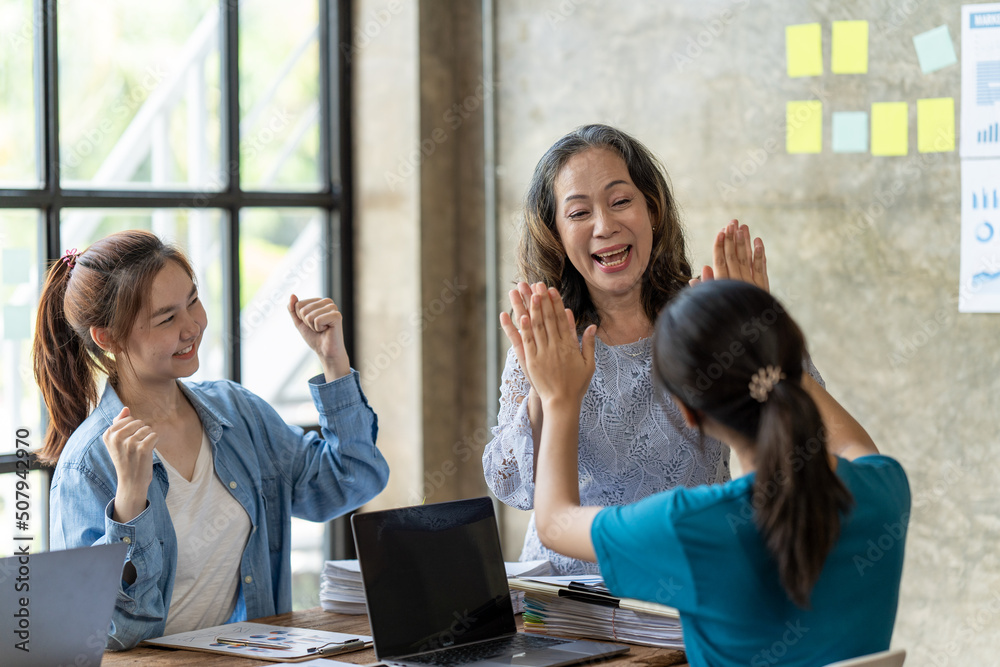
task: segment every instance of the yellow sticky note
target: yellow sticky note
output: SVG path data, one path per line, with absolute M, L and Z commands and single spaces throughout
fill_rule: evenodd
M 908 106 L 906 102 L 897 103 L 873 103 L 871 117 L 871 150 L 873 155 L 882 156 L 902 156 L 908 154 Z
M 819 23 L 805 24 L 786 26 L 786 46 L 787 72 L 789 77 L 819 76 L 823 74 L 821 28 Z
M 834 74 L 863 74 L 868 72 L 868 21 L 833 21 L 832 28 L 831 69 Z
M 786 103 L 786 149 L 789 154 L 798 153 L 820 153 L 822 149 L 822 103 L 818 101 L 791 101 Z
M 918 126 L 918 151 L 923 153 L 936 152 L 951 152 L 955 150 L 955 121 L 954 98 L 932 98 L 930 99 L 918 99 L 917 104 Z

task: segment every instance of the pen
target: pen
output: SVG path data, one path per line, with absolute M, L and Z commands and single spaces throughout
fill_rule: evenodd
M 244 646 L 257 648 L 276 649 L 291 649 L 291 646 L 277 642 L 260 642 L 248 639 L 240 638 L 233 638 L 217 637 L 215 642 L 222 644 L 232 646 Z
M 331 642 L 319 647 L 311 647 L 306 650 L 311 654 L 319 654 L 340 652 L 359 647 L 365 643 L 359 638 L 353 638 L 339 642 Z

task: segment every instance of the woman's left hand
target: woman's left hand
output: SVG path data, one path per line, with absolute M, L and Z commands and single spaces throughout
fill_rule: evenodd
M 288 306 L 289 312 L 301 336 L 320 359 L 327 383 L 350 373 L 350 361 L 345 348 L 343 334 L 343 316 L 333 301 L 328 298 L 313 298 L 300 300 L 296 295 L 292 294 Z
M 590 383 L 595 367 L 594 352 L 595 348 L 596 326 L 592 325 L 585 330 L 581 342 L 577 339 L 575 324 L 570 310 L 565 308 L 558 291 L 554 288 L 548 288 L 542 283 L 536 283 L 533 287 L 527 314 L 521 316 L 520 333 L 523 342 L 525 361 L 534 387 L 544 404 L 552 402 L 562 402 L 579 407 Z
M 713 267 L 704 266 L 701 278 L 692 278 L 689 282 L 692 286 L 704 281 L 715 279 L 733 279 L 748 282 L 769 292 L 769 283 L 763 242 L 759 237 L 751 242 L 751 236 L 747 225 L 740 225 L 737 220 L 733 220 L 717 235 L 713 248 Z

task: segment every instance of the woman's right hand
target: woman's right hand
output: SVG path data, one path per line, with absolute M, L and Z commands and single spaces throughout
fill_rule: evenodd
M 117 479 L 117 487 L 114 505 L 114 520 L 120 523 L 127 523 L 145 510 L 147 490 L 152 480 L 152 460 L 153 450 L 158 441 L 158 435 L 145 422 L 131 417 L 129 408 L 125 406 L 102 436 L 115 468 Z

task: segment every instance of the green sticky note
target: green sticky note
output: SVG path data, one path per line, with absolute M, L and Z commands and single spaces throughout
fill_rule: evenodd
M 868 112 L 833 112 L 832 117 L 832 150 L 836 153 L 868 153 Z
M 29 282 L 30 278 L 31 253 L 28 248 L 4 248 L 2 254 L 2 279 L 4 284 L 9 285 L 16 285 Z
M 922 72 L 928 74 L 956 63 L 957 59 L 947 24 L 917 35 L 912 38 Z
M 922 153 L 937 152 L 953 152 L 955 148 L 955 115 L 953 98 L 931 98 L 917 100 L 918 132 L 918 151 Z
M 3 340 L 22 340 L 30 338 L 31 325 L 30 318 L 30 307 L 25 305 L 5 305 L 3 308 Z
M 786 44 L 787 72 L 789 77 L 819 76 L 823 74 L 821 28 L 819 23 L 805 24 L 786 26 Z
M 908 106 L 906 102 L 897 103 L 873 103 L 871 115 L 871 151 L 873 155 L 882 156 L 903 156 L 908 154 Z
M 868 22 L 861 20 L 853 21 L 833 21 L 832 28 L 831 71 L 836 74 L 863 74 L 868 72 Z
M 788 154 L 799 153 L 820 153 L 822 149 L 822 103 L 818 101 L 791 101 L 786 103 L 786 149 Z

